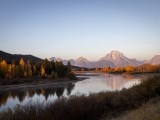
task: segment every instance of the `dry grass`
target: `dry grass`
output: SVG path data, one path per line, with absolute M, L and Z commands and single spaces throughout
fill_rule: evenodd
M 128 112 L 121 117 L 114 118 L 111 120 L 160 120 L 160 99 L 159 97 L 158 101 L 154 102 L 149 102 L 143 105 L 137 109 L 136 110 L 132 110 Z M 106 119 L 108 118 L 104 119 L 102 120 L 108 120 Z

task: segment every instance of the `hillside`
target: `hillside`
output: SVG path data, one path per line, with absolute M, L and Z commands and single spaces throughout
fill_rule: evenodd
M 25 61 L 31 60 L 35 61 L 39 61 L 43 59 L 36 57 L 32 55 L 28 55 L 16 54 L 12 54 L 2 51 L 0 51 L 0 59 L 4 59 L 8 62 L 11 62 L 13 60 L 19 61 L 22 57 Z

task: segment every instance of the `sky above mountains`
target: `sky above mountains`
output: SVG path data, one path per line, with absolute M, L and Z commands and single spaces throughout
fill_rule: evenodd
M 131 58 L 136 58 L 139 60 L 149 59 L 155 55 L 160 53 L 160 1 L 158 0 L 13 0 L 0 0 L 0 49 L 7 52 L 13 53 L 28 54 L 32 54 L 42 58 L 59 57 L 64 59 L 75 58 L 82 56 L 90 60 L 96 60 L 113 50 L 117 50 L 124 53 L 127 56 Z

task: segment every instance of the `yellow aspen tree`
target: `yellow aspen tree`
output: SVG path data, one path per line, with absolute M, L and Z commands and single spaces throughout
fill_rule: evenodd
M 5 60 L 4 59 L 1 63 L 1 67 L 4 69 L 7 68 L 7 64 Z
M 45 70 L 43 66 L 41 68 L 41 76 L 45 76 Z
M 23 78 L 24 76 L 25 68 L 24 70 L 25 66 L 25 63 L 23 59 L 24 58 L 21 58 L 19 64 L 19 70 L 18 71 L 20 72 L 18 73 L 19 75 L 17 76 Z
M 125 68 L 126 72 L 133 72 L 134 70 L 133 66 L 126 66 Z
M 8 72 L 11 74 L 12 65 L 10 64 L 8 68 Z
M 6 74 L 8 67 L 8 66 L 5 60 L 4 59 L 1 63 L 1 67 L 4 73 Z
M 24 67 L 25 63 L 23 59 L 24 58 L 21 58 L 19 63 L 21 67 Z

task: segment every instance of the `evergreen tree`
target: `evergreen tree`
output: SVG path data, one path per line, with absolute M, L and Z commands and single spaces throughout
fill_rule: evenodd
M 0 65 L 0 78 L 4 78 L 5 76 L 5 74 L 1 66 L 1 62 Z
M 28 71 L 28 77 L 32 77 L 32 73 L 33 75 L 32 71 L 31 67 Z
M 31 68 L 32 68 L 30 64 L 30 62 L 28 62 L 28 63 L 25 67 L 24 74 L 25 72 L 26 77 L 32 77 L 33 73 Z
M 38 73 L 37 72 L 36 65 L 34 65 L 33 68 L 33 75 L 37 75 Z
M 67 65 L 67 69 L 69 73 L 70 72 L 72 71 L 72 67 L 70 61 L 68 61 Z
M 12 69 L 11 63 L 10 65 L 8 65 L 7 73 L 6 74 L 6 78 L 12 78 L 11 72 L 13 71 L 11 71 Z
M 56 62 L 52 61 L 51 62 L 52 73 L 54 71 L 55 73 L 55 63 Z
M 51 62 L 48 61 L 48 59 L 45 59 L 43 64 L 46 74 L 50 75 L 52 71 L 52 67 Z
M 24 76 L 24 71 L 23 67 L 19 66 L 17 66 L 18 71 L 18 75 L 16 75 L 20 78 L 23 78 Z

